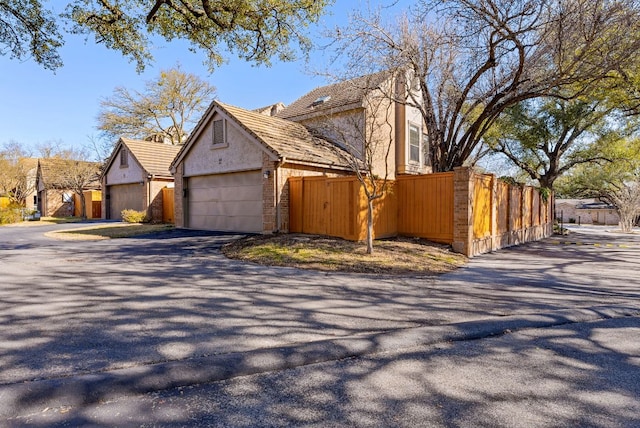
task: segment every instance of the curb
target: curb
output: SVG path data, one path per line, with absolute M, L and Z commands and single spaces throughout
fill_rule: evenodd
M 215 355 L 147 365 L 92 374 L 4 385 L 0 385 L 0 417 L 9 417 L 28 412 L 40 412 L 45 408 L 67 406 L 78 406 L 107 400 L 116 396 L 131 394 L 141 394 L 173 388 L 213 382 L 247 375 L 284 370 L 307 365 L 419 346 L 432 345 L 439 343 L 472 340 L 496 336 L 524 329 L 552 327 L 569 324 L 635 316 L 640 316 L 640 308 L 624 306 L 603 306 L 588 308 L 556 311 L 544 314 L 509 316 L 444 325 L 411 328 L 259 350 Z

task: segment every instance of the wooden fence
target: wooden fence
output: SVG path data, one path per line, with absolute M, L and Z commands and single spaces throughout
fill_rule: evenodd
M 453 172 L 436 174 L 409 176 L 402 176 L 397 179 L 397 208 L 398 234 L 405 236 L 420 237 L 437 242 L 451 244 L 453 240 L 454 222 L 454 200 L 453 183 L 454 176 Z
M 367 198 L 358 180 L 354 177 L 327 178 L 323 177 L 290 177 L 289 181 L 290 215 L 289 232 L 325 235 L 340 237 L 345 239 L 358 241 L 366 238 Z M 374 226 L 375 236 L 379 238 L 397 235 L 397 223 L 395 219 L 397 208 L 396 196 L 391 182 L 390 191 L 386 193 L 384 197 L 374 201 Z
M 162 188 L 162 223 L 175 223 L 174 195 L 174 188 Z
M 86 217 L 89 219 L 97 219 L 101 218 L 102 210 L 102 195 L 101 191 L 95 190 L 90 190 L 84 192 L 86 211 Z M 74 201 L 74 216 L 79 217 L 82 215 L 82 210 L 81 201 L 79 195 L 75 194 L 73 195 Z
M 453 172 L 401 177 L 391 182 L 384 197 L 374 201 L 374 237 L 379 238 L 399 235 L 423 238 L 452 245 L 454 250 L 470 256 L 548 236 L 552 233 L 550 205 L 535 188 L 520 186 L 513 186 L 498 180 L 493 175 L 477 174 L 467 168 L 460 168 Z M 367 200 L 360 183 L 355 177 L 328 178 L 324 177 L 291 177 L 289 181 L 290 232 L 335 236 L 351 240 L 363 240 L 366 236 Z

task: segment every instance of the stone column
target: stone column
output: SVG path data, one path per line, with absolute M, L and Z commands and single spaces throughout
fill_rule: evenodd
M 465 167 L 454 168 L 454 220 L 453 241 L 452 246 L 454 251 L 472 258 L 473 242 L 473 203 L 474 187 L 473 172 L 471 168 Z

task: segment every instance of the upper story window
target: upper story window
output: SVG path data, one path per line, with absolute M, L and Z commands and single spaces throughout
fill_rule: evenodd
M 430 163 L 430 156 L 429 143 L 428 136 L 425 132 L 422 135 L 423 148 L 424 158 L 424 165 L 429 167 Z
M 420 131 L 419 127 L 409 124 L 409 158 L 410 162 L 420 162 Z
M 123 149 L 121 149 L 120 154 L 120 167 L 124 168 L 128 167 L 128 154 L 127 150 Z
M 213 120 L 213 145 L 226 144 L 226 123 L 223 119 Z

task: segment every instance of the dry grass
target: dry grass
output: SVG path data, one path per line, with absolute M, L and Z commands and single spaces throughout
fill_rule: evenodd
M 365 243 L 348 241 L 337 238 L 291 234 L 254 236 L 235 241 L 224 246 L 223 253 L 230 258 L 249 261 L 264 265 L 285 266 L 326 271 L 337 271 L 386 274 L 412 274 L 433 275 L 448 272 L 461 266 L 468 260 L 463 256 L 453 252 L 446 246 L 419 239 L 399 238 L 375 241 L 373 255 L 367 255 Z
M 70 230 L 66 230 L 46 233 L 45 236 L 57 239 L 66 240 L 94 240 L 123 238 L 169 230 L 173 228 L 173 225 L 165 224 L 151 224 L 129 223 L 120 223 L 116 224 L 109 224 L 97 226 L 92 226 Z

